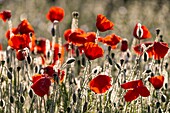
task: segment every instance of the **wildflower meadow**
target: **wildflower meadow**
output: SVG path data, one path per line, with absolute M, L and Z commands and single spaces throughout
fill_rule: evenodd
M 168 41 L 164 37 L 164 31 L 158 27 L 150 29 L 147 24 L 143 24 L 141 19 L 141 22 L 136 21 L 134 25 L 130 30 L 132 39 L 124 36 L 126 35 L 116 33 L 114 30 L 118 26 L 115 22 L 103 12 L 95 15 L 93 26 L 94 30 L 87 30 L 86 27 L 79 27 L 81 19 L 80 16 L 85 16 L 84 14 L 80 14 L 79 10 L 73 11 L 68 21 L 69 27 L 61 32 L 61 27 L 66 15 L 66 9 L 59 5 L 54 4 L 49 7 L 48 12 L 42 11 L 41 15 L 45 17 L 46 21 L 50 23 L 50 33 L 47 37 L 41 36 L 37 36 L 36 32 L 36 28 L 28 18 L 24 17 L 15 17 L 11 9 L 5 9 L 0 11 L 0 19 L 3 23 L 3 27 L 8 29 L 2 34 L 6 37 L 2 38 L 6 43 L 1 43 L 0 48 L 0 113 L 151 113 L 170 113 L 170 108 L 169 65 L 170 53 Z M 20 22 L 16 25 L 13 21 L 14 18 L 19 18 Z M 89 19 L 84 17 L 84 21 Z M 41 34 L 46 34 L 45 32 Z

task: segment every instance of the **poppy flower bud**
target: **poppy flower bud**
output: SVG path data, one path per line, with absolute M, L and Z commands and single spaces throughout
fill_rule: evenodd
M 67 107 L 67 113 L 71 113 L 71 108 L 69 107 Z
M 12 74 L 9 70 L 7 73 L 7 75 L 8 79 L 12 79 Z
M 12 96 L 10 96 L 10 103 L 14 103 L 14 97 Z
M 88 103 L 89 102 L 85 102 L 83 106 L 83 113 L 85 113 L 87 111 Z
M 1 79 L 1 83 L 4 82 L 4 77 L 2 75 Z
M 75 60 L 75 58 L 68 58 L 66 61 L 66 63 L 67 65 L 73 63 Z
M 149 57 L 148 58 L 148 53 L 146 52 L 144 52 L 144 62 L 147 62 Z
M 37 72 L 38 74 L 39 69 L 40 68 L 36 65 L 34 69 L 36 74 Z
M 117 69 L 121 70 L 121 66 L 119 64 L 115 63 L 117 65 L 115 65 Z
M 5 106 L 5 102 L 2 98 L 0 101 L 0 106 L 3 107 Z
M 149 69 L 147 69 L 147 71 L 146 69 L 144 73 L 148 73 L 146 74 L 153 72 Z
M 166 61 L 165 68 L 166 70 L 168 67 L 168 63 Z
M 120 61 L 121 67 L 123 65 L 124 61 L 124 59 L 120 59 Z
M 165 89 L 169 88 L 168 87 L 168 84 L 166 82 L 165 84 Z
M 108 55 L 109 55 L 111 50 L 111 46 L 108 46 Z
M 165 95 L 161 95 L 161 100 L 162 102 L 166 102 L 167 99 Z
M 111 55 L 112 59 L 114 59 L 115 54 L 113 52 Z
M 57 74 L 55 73 L 53 74 L 54 78 L 54 79 L 57 83 L 58 85 L 60 80 Z
M 61 58 L 61 53 L 58 53 L 58 58 Z
M 156 108 L 159 108 L 160 106 L 160 102 L 158 102 L 160 101 L 156 102 Z
M 79 17 L 79 13 L 75 11 L 72 13 L 73 18 L 78 19 Z
M 77 98 L 75 93 L 74 92 L 72 99 L 73 97 L 73 103 L 76 103 L 76 98 Z
M 80 49 L 76 48 L 76 56 L 79 57 L 79 50 Z
M 81 91 L 82 90 L 78 89 L 78 94 L 79 100 L 81 97 Z
M 53 36 L 55 36 L 55 30 L 54 26 L 51 30 L 52 37 Z
M 110 56 L 108 56 L 108 61 L 110 65 L 113 65 L 112 58 L 111 60 Z
M 4 59 L 2 62 L 1 60 L 1 64 L 3 67 L 5 63 Z
M 151 110 L 149 109 L 151 109 L 149 104 L 147 108 L 148 113 L 150 113 Z
M 30 64 L 32 63 L 32 58 L 29 54 L 27 57 L 27 61 L 29 65 Z
M 128 47 L 128 41 L 125 39 L 124 38 L 121 42 L 121 46 L 120 50 L 123 52 L 127 51 Z
M 160 35 L 160 40 L 158 41 L 163 42 L 164 42 L 163 39 L 163 35 Z
M 158 27 L 156 30 L 156 35 L 158 36 L 160 32 L 160 29 Z
M 162 109 L 160 107 L 158 110 L 158 113 L 163 113 Z
M 25 102 L 25 98 L 22 94 L 20 97 L 21 98 L 19 98 L 21 103 L 24 103 Z
M 33 91 L 34 90 L 30 89 L 28 95 L 29 93 L 30 98 L 34 97 L 33 96 Z
M 84 55 L 83 55 L 82 60 L 82 64 L 85 68 L 86 64 L 86 60 Z

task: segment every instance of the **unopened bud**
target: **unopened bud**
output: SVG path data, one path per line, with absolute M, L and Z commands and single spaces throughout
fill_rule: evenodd
M 75 60 L 75 58 L 68 58 L 66 62 L 66 64 L 70 64 L 74 62 Z

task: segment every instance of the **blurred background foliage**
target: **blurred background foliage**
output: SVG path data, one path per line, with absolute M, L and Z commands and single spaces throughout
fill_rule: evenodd
M 78 11 L 80 14 L 79 23 L 79 27 L 87 31 L 97 31 L 95 26 L 97 14 L 101 13 L 104 15 L 115 24 L 114 30 L 100 34 L 104 36 L 110 33 L 114 33 L 121 36 L 122 38 L 126 38 L 131 41 L 133 38 L 133 29 L 136 23 L 139 22 L 147 26 L 151 33 L 153 39 L 155 36 L 155 29 L 160 28 L 164 37 L 164 41 L 170 43 L 170 31 L 169 33 L 170 27 L 170 0 L 0 0 L 0 11 L 7 10 L 11 10 L 12 16 L 13 27 L 17 27 L 21 20 L 21 18 L 27 18 L 33 27 L 35 31 L 37 37 L 43 37 L 51 39 L 50 30 L 51 32 L 52 23 L 46 19 L 46 15 L 48 11 L 51 6 L 57 6 L 62 7 L 65 11 L 65 15 L 64 19 L 60 24 L 60 31 L 62 36 L 66 29 L 70 28 L 71 24 L 72 15 L 71 15 L 73 11 Z M 0 40 L 4 46 L 7 41 L 5 37 L 5 33 L 8 29 L 8 24 L 0 20 Z

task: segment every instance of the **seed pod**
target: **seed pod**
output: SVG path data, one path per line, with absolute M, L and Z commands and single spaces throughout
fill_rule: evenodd
M 47 58 L 50 58 L 50 51 L 48 51 L 47 54 Z
M 156 35 L 158 36 L 160 32 L 160 29 L 158 27 L 156 30 Z
M 75 11 L 72 13 L 73 18 L 78 19 L 79 17 L 79 13 Z
M 82 90 L 78 89 L 78 94 L 79 100 L 81 97 L 81 91 Z
M 87 111 L 88 103 L 89 102 L 85 102 L 83 106 L 83 113 L 85 113 Z
M 25 102 L 25 98 L 22 94 L 20 97 L 20 102 L 23 103 Z
M 110 65 L 113 65 L 112 60 L 109 55 L 108 57 L 108 61 Z
M 160 102 L 158 102 L 160 101 L 156 102 L 156 108 L 158 109 L 160 106 Z
M 55 36 L 55 31 L 54 26 L 51 30 L 52 37 L 53 36 Z
M 2 98 L 0 101 L 0 106 L 3 107 L 5 106 L 5 102 Z
M 30 88 L 29 93 L 30 98 L 33 98 L 33 90 L 31 89 Z
M 17 68 L 18 73 L 21 69 L 21 67 L 19 65 Z
M 166 102 L 167 99 L 165 95 L 161 95 L 161 100 L 162 102 Z
M 10 96 L 10 103 L 14 103 L 14 97 L 12 96 Z
M 75 58 L 68 58 L 66 62 L 67 65 L 73 63 L 75 60 Z
M 76 94 L 74 92 L 72 99 L 73 97 L 73 103 L 76 103 Z

